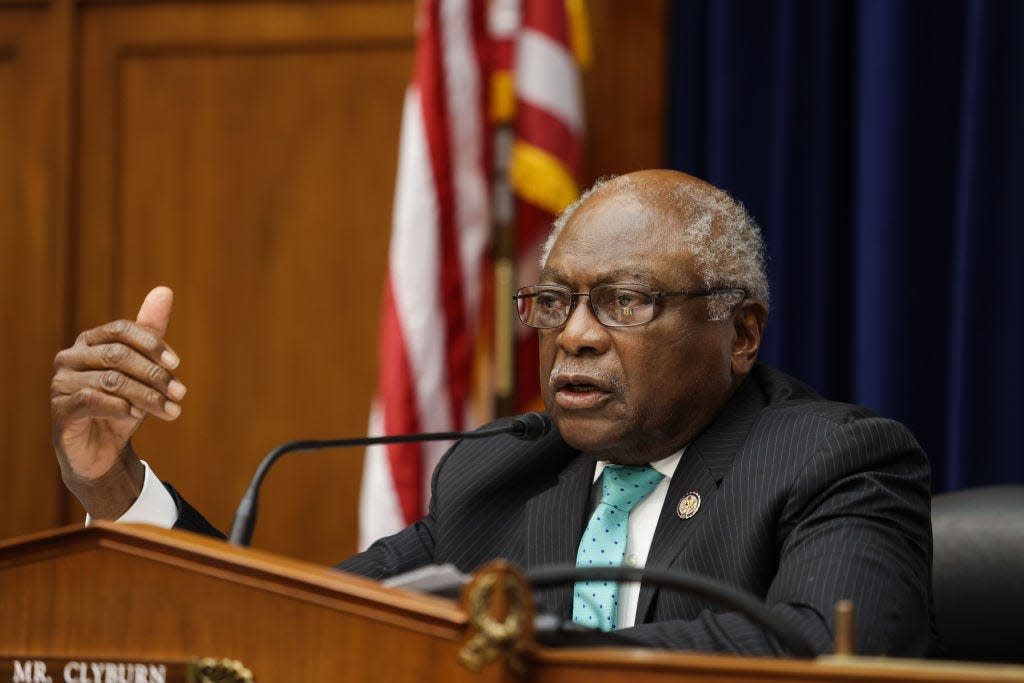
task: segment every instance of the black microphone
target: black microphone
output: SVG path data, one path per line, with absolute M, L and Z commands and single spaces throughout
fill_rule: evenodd
M 266 455 L 254 474 L 251 482 L 236 511 L 228 539 L 230 543 L 247 547 L 251 540 L 256 521 L 259 490 L 263 480 L 272 464 L 283 455 L 294 452 L 383 444 L 484 438 L 504 434 L 508 434 L 523 440 L 535 440 L 551 431 L 553 424 L 551 418 L 545 414 L 532 412 L 510 418 L 494 426 L 467 432 L 444 432 L 323 440 L 302 440 L 289 442 L 276 447 Z

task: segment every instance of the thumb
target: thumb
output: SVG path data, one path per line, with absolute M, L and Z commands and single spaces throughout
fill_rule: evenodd
M 158 286 L 151 290 L 146 297 L 139 310 L 136 321 L 140 325 L 152 330 L 162 338 L 167 331 L 173 303 L 173 293 L 171 289 L 165 286 Z

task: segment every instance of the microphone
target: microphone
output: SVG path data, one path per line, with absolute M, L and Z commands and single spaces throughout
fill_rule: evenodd
M 531 412 L 510 418 L 495 426 L 468 432 L 443 432 L 322 440 L 302 440 L 289 442 L 278 446 L 266 455 L 254 474 L 250 484 L 236 511 L 228 538 L 229 543 L 246 547 L 250 544 L 257 516 L 259 490 L 268 471 L 275 461 L 288 453 L 333 448 L 355 447 L 381 444 L 470 439 L 477 439 L 506 434 L 525 440 L 535 440 L 551 431 L 553 423 L 550 417 L 542 413 Z

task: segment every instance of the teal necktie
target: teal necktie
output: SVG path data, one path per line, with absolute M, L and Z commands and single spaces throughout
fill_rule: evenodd
M 578 548 L 577 567 L 620 567 L 626 551 L 627 524 L 630 511 L 654 489 L 664 476 L 649 466 L 638 467 L 607 464 L 602 474 L 602 497 L 587 526 Z M 573 622 L 605 631 L 613 630 L 617 626 L 618 583 L 610 581 L 582 581 L 576 583 L 574 589 Z

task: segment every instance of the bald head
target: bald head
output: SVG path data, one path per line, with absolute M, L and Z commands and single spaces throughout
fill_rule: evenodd
M 768 307 L 769 296 L 765 265 L 764 245 L 759 229 L 742 205 L 723 191 L 696 177 L 675 170 L 653 169 L 599 180 L 559 216 L 544 247 L 541 259 L 541 269 L 545 266 L 551 250 L 563 229 L 577 211 L 596 199 L 613 195 L 632 200 L 642 206 L 649 220 L 670 221 L 676 225 L 677 246 L 692 255 L 695 271 L 707 288 L 738 287 L 749 292 L 750 298 Z M 727 316 L 734 302 L 718 297 L 708 299 L 709 314 L 714 320 Z

